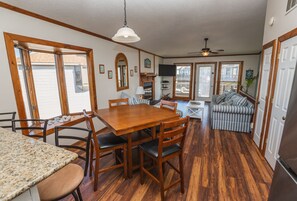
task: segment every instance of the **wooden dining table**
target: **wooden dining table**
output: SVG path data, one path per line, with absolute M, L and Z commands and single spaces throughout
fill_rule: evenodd
M 94 113 L 115 135 L 120 136 L 125 136 L 127 139 L 128 175 L 131 179 L 133 170 L 132 157 L 132 133 L 143 130 L 143 129 L 152 128 L 152 137 L 156 139 L 156 126 L 160 125 L 161 122 L 172 120 L 179 118 L 179 115 L 172 111 L 165 109 L 159 108 L 144 104 L 137 105 L 128 105 L 111 108 L 95 110 Z

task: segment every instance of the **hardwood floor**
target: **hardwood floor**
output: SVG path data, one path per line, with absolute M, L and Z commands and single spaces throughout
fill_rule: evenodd
M 220 200 L 253 200 L 258 201 L 267 199 L 272 177 L 272 171 L 267 163 L 263 158 L 250 138 L 247 134 L 224 131 L 211 130 L 209 122 L 209 106 L 206 105 L 203 121 L 192 119 L 190 121 L 189 128 L 185 143 L 184 158 L 185 188 L 185 193 L 181 194 L 179 185 L 168 190 L 165 194 L 165 199 L 169 201 L 188 200 L 199 200 L 203 201 Z M 82 196 L 85 201 L 102 200 L 144 200 L 142 201 L 160 200 L 159 188 L 157 184 L 146 176 L 144 185 L 140 185 L 140 180 L 139 171 L 134 173 L 132 179 L 123 179 L 123 170 L 119 169 L 104 173 L 99 176 L 99 186 L 96 192 L 93 191 L 93 178 L 86 176 L 81 186 Z M 178 175 L 166 164 L 165 181 L 168 184 L 176 179 Z M 111 155 L 102 160 L 102 163 L 112 164 Z M 72 200 L 74 199 L 70 196 L 64 200 Z M 177 166 L 177 159 L 172 162 Z M 82 164 L 81 160 L 76 162 Z

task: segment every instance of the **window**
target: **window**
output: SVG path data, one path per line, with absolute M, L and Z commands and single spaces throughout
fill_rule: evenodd
M 66 88 L 68 100 L 68 105 L 70 113 L 74 113 L 81 112 L 84 108 L 88 111 L 91 111 L 90 96 L 89 86 L 88 73 L 87 62 L 86 55 L 79 54 L 79 55 L 73 54 L 75 55 L 63 55 L 64 71 L 66 84 Z
M 220 62 L 219 73 L 218 92 L 218 94 L 222 94 L 225 91 L 237 91 L 238 93 L 239 83 L 240 85 L 241 74 L 242 62 Z
M 290 11 L 297 6 L 297 0 L 288 0 L 287 6 L 286 10 L 287 12 Z
M 192 78 L 191 80 L 192 74 L 192 65 L 190 64 L 177 64 L 176 71 L 176 76 L 174 82 L 174 97 L 177 98 L 183 98 L 190 99 L 191 93 L 191 84 Z
M 199 84 L 198 97 L 205 98 L 206 98 L 210 97 L 211 91 L 210 92 L 211 87 L 211 83 L 212 67 L 208 66 L 202 66 L 200 67 L 199 68 Z
M 9 57 L 11 71 L 19 116 L 22 119 L 36 118 L 49 119 L 63 115 L 69 115 L 81 113 L 84 108 L 88 111 L 97 109 L 94 81 L 92 50 L 90 49 L 43 40 L 35 39 L 17 35 L 5 33 L 7 52 L 10 52 Z

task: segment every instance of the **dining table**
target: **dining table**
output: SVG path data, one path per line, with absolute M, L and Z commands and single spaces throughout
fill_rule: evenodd
M 115 135 L 120 136 L 124 136 L 127 140 L 127 147 L 128 177 L 131 178 L 133 170 L 132 157 L 132 133 L 138 132 L 142 130 L 151 128 L 152 137 L 154 140 L 157 136 L 156 131 L 156 126 L 160 125 L 162 121 L 163 122 L 178 119 L 179 115 L 172 111 L 168 109 L 164 108 L 158 108 L 150 105 L 144 104 L 137 105 L 126 105 L 109 108 L 103 109 L 99 109 L 94 111 L 94 115 L 98 117 Z

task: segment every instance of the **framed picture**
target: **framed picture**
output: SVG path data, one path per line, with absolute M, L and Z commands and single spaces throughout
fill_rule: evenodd
M 133 77 L 134 76 L 134 72 L 132 68 L 130 71 L 130 76 Z
M 112 79 L 113 78 L 113 74 L 112 70 L 108 70 L 108 79 Z
M 99 70 L 100 74 L 104 74 L 105 72 L 105 68 L 104 64 L 99 64 Z
M 137 73 L 138 71 L 138 67 L 136 66 L 134 66 L 134 72 Z
M 147 59 L 144 59 L 144 67 L 147 68 L 151 68 L 151 60 L 149 58 L 145 58 Z
M 253 77 L 253 70 L 246 70 L 245 80 L 246 78 L 246 80 L 254 78 Z

